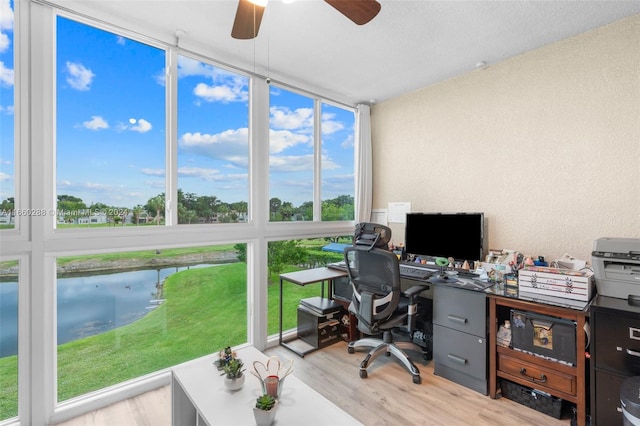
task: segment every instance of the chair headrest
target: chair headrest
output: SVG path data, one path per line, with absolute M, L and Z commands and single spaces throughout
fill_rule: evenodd
M 367 222 L 362 222 L 355 226 L 354 238 L 353 242 L 354 246 L 368 246 L 370 250 L 374 247 L 388 249 L 388 244 L 391 238 L 392 233 L 390 228 L 384 225 Z

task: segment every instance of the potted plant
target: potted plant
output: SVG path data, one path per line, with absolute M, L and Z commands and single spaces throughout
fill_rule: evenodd
M 218 355 L 218 359 L 214 363 L 218 370 L 222 370 L 231 360 L 237 358 L 236 353 L 232 350 L 230 346 L 227 347 L 219 351 Z
M 223 373 L 221 375 L 225 375 L 225 386 L 230 390 L 236 390 L 240 389 L 243 385 L 245 381 L 245 376 L 243 373 L 244 369 L 242 360 L 238 358 L 233 358 L 222 366 Z
M 257 426 L 271 426 L 274 421 L 277 407 L 277 400 L 269 394 L 263 394 L 256 399 L 256 403 L 254 409 L 253 407 L 255 421 Z

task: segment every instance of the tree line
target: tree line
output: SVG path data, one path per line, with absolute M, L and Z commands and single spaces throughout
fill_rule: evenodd
M 118 206 L 113 206 L 98 202 L 87 205 L 81 198 L 71 195 L 58 195 L 56 208 L 59 215 L 58 219 L 67 223 L 74 223 L 85 211 L 89 217 L 92 212 L 100 212 L 106 215 L 109 223 L 117 224 L 124 223 L 128 215 L 132 224 L 151 223 L 159 225 L 164 222 L 165 202 L 165 194 L 161 193 L 149 199 L 144 205 L 140 204 L 132 207 Z M 220 222 L 226 223 L 247 221 L 248 203 L 244 201 L 229 203 L 224 202 L 215 196 L 204 196 L 193 193 L 186 192 L 178 189 L 178 223 L 183 224 Z M 313 201 L 304 202 L 298 208 L 290 202 L 274 197 L 269 200 L 269 212 L 271 221 L 313 221 Z M 332 199 L 322 201 L 321 215 L 322 221 L 354 220 L 354 197 L 349 195 L 342 195 Z M 15 204 L 14 197 L 9 197 L 0 203 L 0 209 L 7 211 L 13 211 Z

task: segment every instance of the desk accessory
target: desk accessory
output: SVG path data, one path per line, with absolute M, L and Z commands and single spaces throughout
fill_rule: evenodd
M 222 375 L 225 375 L 225 379 L 224 383 L 226 388 L 231 391 L 235 391 L 241 389 L 244 384 L 245 380 L 245 376 L 243 373 L 244 369 L 244 365 L 241 359 L 237 358 L 233 358 L 227 363 L 223 367 L 223 371 Z
M 293 360 L 288 360 L 281 362 L 279 358 L 274 355 L 267 360 L 266 365 L 260 361 L 254 361 L 253 365 L 254 369 L 251 373 L 260 381 L 262 393 L 270 395 L 276 399 L 280 397 L 285 378 L 292 373 Z
M 223 372 L 219 375 L 224 375 L 225 377 L 224 383 L 226 388 L 231 391 L 235 391 L 241 389 L 245 382 L 244 367 L 243 361 L 239 358 L 237 356 L 236 352 L 232 350 L 230 346 L 228 346 L 218 352 L 218 359 L 213 363 L 219 371 Z
M 268 426 L 272 425 L 275 419 L 278 403 L 276 399 L 272 396 L 268 394 L 263 394 L 256 399 L 256 403 L 253 409 L 255 421 L 257 426 Z

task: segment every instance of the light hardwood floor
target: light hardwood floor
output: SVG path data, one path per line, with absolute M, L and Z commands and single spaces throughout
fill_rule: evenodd
M 419 386 L 412 382 L 410 374 L 397 362 L 383 356 L 377 359 L 369 370 L 369 378 L 361 379 L 358 374 L 359 364 L 364 357 L 363 353 L 348 354 L 345 343 L 341 342 L 301 358 L 281 346 L 266 350 L 267 355 L 276 355 L 282 359 L 294 358 L 294 374 L 328 399 L 367 426 L 398 425 L 419 425 L 442 426 L 462 425 L 485 426 L 540 426 L 569 426 L 570 419 L 559 420 L 504 398 L 493 399 L 434 375 L 432 362 L 424 363 L 420 360 L 415 361 L 421 372 L 422 382 Z M 170 386 L 161 388 L 59 424 L 65 426 L 157 426 L 170 425 Z M 313 419 L 301 420 L 301 424 L 312 425 Z M 245 386 L 253 384 L 249 380 Z

